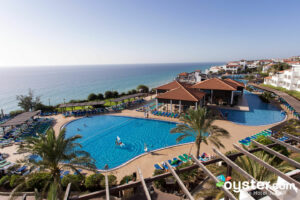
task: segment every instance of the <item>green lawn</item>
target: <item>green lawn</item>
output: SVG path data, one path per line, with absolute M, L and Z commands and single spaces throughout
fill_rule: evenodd
M 261 85 L 269 88 L 276 89 L 276 90 L 284 92 L 300 100 L 300 92 L 293 90 L 288 90 L 284 88 L 280 87 L 277 87 L 270 85 L 263 84 Z
M 106 99 L 104 100 L 105 102 L 104 106 L 107 107 L 113 106 L 116 105 L 118 104 L 116 102 L 113 102 L 109 101 L 115 99 L 113 98 L 109 99 Z M 94 107 L 90 106 L 87 106 L 83 107 L 74 107 L 73 110 L 80 110 L 87 109 L 91 109 Z M 133 98 L 129 99 L 124 100 L 125 103 L 129 101 L 133 101 L 135 99 Z M 72 107 L 68 107 L 67 106 L 66 111 L 72 111 Z M 57 112 L 61 112 L 61 108 L 56 109 L 59 111 Z M 123 103 L 122 102 L 118 102 L 118 103 L 119 104 Z

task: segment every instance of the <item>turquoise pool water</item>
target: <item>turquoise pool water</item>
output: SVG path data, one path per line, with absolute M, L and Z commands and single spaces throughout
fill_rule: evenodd
M 79 141 L 82 145 L 84 150 L 90 153 L 92 157 L 96 160 L 97 169 L 103 169 L 106 163 L 110 168 L 115 168 L 144 153 L 144 145 L 145 143 L 150 151 L 174 145 L 176 145 L 176 139 L 179 134 L 170 134 L 170 130 L 176 126 L 177 123 L 154 120 L 125 117 L 113 116 L 93 116 L 93 117 L 78 119 L 66 125 L 66 135 L 69 137 L 79 133 L 83 137 Z M 124 147 L 117 146 L 115 143 L 117 135 L 125 145 Z M 196 139 L 192 137 L 188 137 L 180 142 L 180 144 L 185 143 L 192 142 Z
M 258 95 L 253 94 L 247 91 L 244 91 L 244 94 L 248 102 L 249 107 L 250 111 L 248 112 L 244 111 L 240 111 L 221 109 L 221 111 L 223 115 L 227 115 L 227 119 L 231 121 L 239 124 L 253 126 L 266 125 L 276 123 L 281 121 L 285 119 L 286 115 L 282 113 L 280 109 L 275 106 L 274 105 L 262 102 Z

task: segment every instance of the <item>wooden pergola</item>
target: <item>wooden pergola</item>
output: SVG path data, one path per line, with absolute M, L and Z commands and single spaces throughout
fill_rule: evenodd
M 31 119 L 35 116 L 39 115 L 41 111 L 39 109 L 38 111 L 28 112 L 26 112 L 22 113 L 11 119 L 2 124 L 0 124 L 0 128 L 1 127 L 18 126 L 24 124 L 25 124 Z
M 221 161 L 227 165 L 227 171 L 226 176 L 231 176 L 233 170 L 239 173 L 249 181 L 257 183 L 257 180 L 240 167 L 234 162 L 238 157 L 242 156 L 246 156 L 263 166 L 268 170 L 272 172 L 283 179 L 289 183 L 293 183 L 300 190 L 300 183 L 296 180 L 289 176 L 283 173 L 277 169 L 254 155 L 255 152 L 264 151 L 269 153 L 280 158 L 285 161 L 298 168 L 300 164 L 294 160 L 293 160 L 270 148 L 282 145 L 282 144 L 294 152 L 300 152 L 300 149 L 294 146 L 290 145 L 290 143 L 294 142 L 300 142 L 300 138 L 298 137 L 287 134 L 284 134 L 291 139 L 284 142 L 280 141 L 272 137 L 267 137 L 275 142 L 268 145 L 264 145 L 259 143 L 255 141 L 251 141 L 259 148 L 252 149 L 248 151 L 235 144 L 233 145 L 235 149 L 240 152 L 227 155 L 222 154 L 220 151 L 214 148 L 213 149 L 217 156 L 217 158 L 205 162 L 201 162 L 193 155 L 191 155 L 192 160 L 195 161 L 193 165 L 180 169 L 174 170 L 171 165 L 167 162 L 165 162 L 169 168 L 170 172 L 154 176 L 153 177 L 144 179 L 142 173 L 140 169 L 137 170 L 140 176 L 140 180 L 131 183 L 109 188 L 107 177 L 105 175 L 106 189 L 104 190 L 98 191 L 91 193 L 78 196 L 70 197 L 70 188 L 68 184 L 64 200 L 85 200 L 94 198 L 99 197 L 105 195 L 107 200 L 110 199 L 110 192 L 116 192 L 121 191 L 129 188 L 133 188 L 142 185 L 146 196 L 147 200 L 151 199 L 148 189 L 146 184 L 158 180 L 171 176 L 175 178 L 177 182 L 188 199 L 195 200 L 191 194 L 180 179 L 178 174 L 198 168 L 201 168 L 206 175 L 216 183 L 220 181 L 219 179 L 208 170 L 206 166 L 211 164 L 215 164 Z M 226 199 L 236 200 L 236 197 L 228 190 L 223 186 L 219 187 L 224 193 Z M 279 200 L 275 193 L 267 188 L 261 190 L 273 200 Z

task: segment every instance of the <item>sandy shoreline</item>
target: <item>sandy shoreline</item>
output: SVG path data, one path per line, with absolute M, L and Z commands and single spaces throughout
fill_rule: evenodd
M 119 182 L 125 175 L 129 175 L 137 171 L 137 167 L 141 168 L 142 171 L 145 178 L 151 177 L 154 170 L 153 164 L 164 161 L 176 157 L 181 154 L 186 153 L 196 153 L 196 149 L 194 144 L 185 144 L 179 146 L 168 148 L 143 155 L 136 159 L 121 167 L 110 172 L 118 178 Z M 225 129 L 230 133 L 231 137 L 227 139 L 222 139 L 225 148 L 220 151 L 225 152 L 233 149 L 232 144 L 238 144 L 238 140 L 239 140 L 257 133 L 263 130 L 273 127 L 276 124 L 261 126 L 248 126 L 236 124 L 232 122 L 224 120 L 216 120 L 214 124 L 221 127 Z M 54 123 L 53 127 L 56 133 L 59 133 L 61 127 L 70 122 L 78 118 L 73 117 L 69 117 L 65 118 L 62 114 L 51 117 L 54 119 Z M 7 160 L 14 162 L 24 157 L 24 154 L 14 154 L 17 150 L 17 144 L 0 150 L 3 153 L 7 153 L 10 155 Z M 144 118 L 144 112 L 138 112 L 134 110 L 124 110 L 119 113 L 109 113 L 109 115 L 124 116 Z M 155 116 L 151 114 L 149 117 L 151 119 L 157 119 L 161 120 L 179 122 L 179 119 L 167 118 L 168 117 Z M 200 152 L 205 152 L 212 155 L 212 147 L 203 143 L 201 146 Z M 288 114 L 287 119 L 291 118 L 290 112 Z

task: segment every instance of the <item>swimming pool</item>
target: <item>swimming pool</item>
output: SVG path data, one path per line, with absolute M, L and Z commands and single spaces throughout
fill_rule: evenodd
M 223 115 L 224 115 L 228 114 L 227 119 L 231 121 L 239 124 L 253 126 L 266 125 L 276 123 L 281 121 L 285 119 L 286 115 L 280 112 L 282 111 L 274 105 L 262 102 L 258 95 L 250 93 L 251 92 L 245 91 L 244 92 L 244 96 L 247 99 L 250 111 L 249 112 L 245 111 L 228 110 L 224 109 L 220 109 Z
M 90 153 L 92 157 L 96 160 L 96 165 L 98 169 L 104 169 L 105 164 L 108 164 L 109 168 L 115 168 L 144 153 L 144 144 L 146 144 L 149 151 L 155 150 L 177 144 L 176 139 L 179 134 L 170 134 L 170 130 L 176 126 L 176 123 L 156 120 L 145 119 L 126 117 L 103 115 L 101 116 L 95 116 L 87 118 L 83 118 L 73 121 L 66 125 L 66 136 L 69 137 L 78 134 L 82 135 L 82 137 L 79 141 L 82 145 L 84 150 Z M 178 144 L 192 142 L 196 139 L 193 137 L 187 137 Z M 117 146 L 115 143 L 117 135 L 125 145 L 124 147 Z

